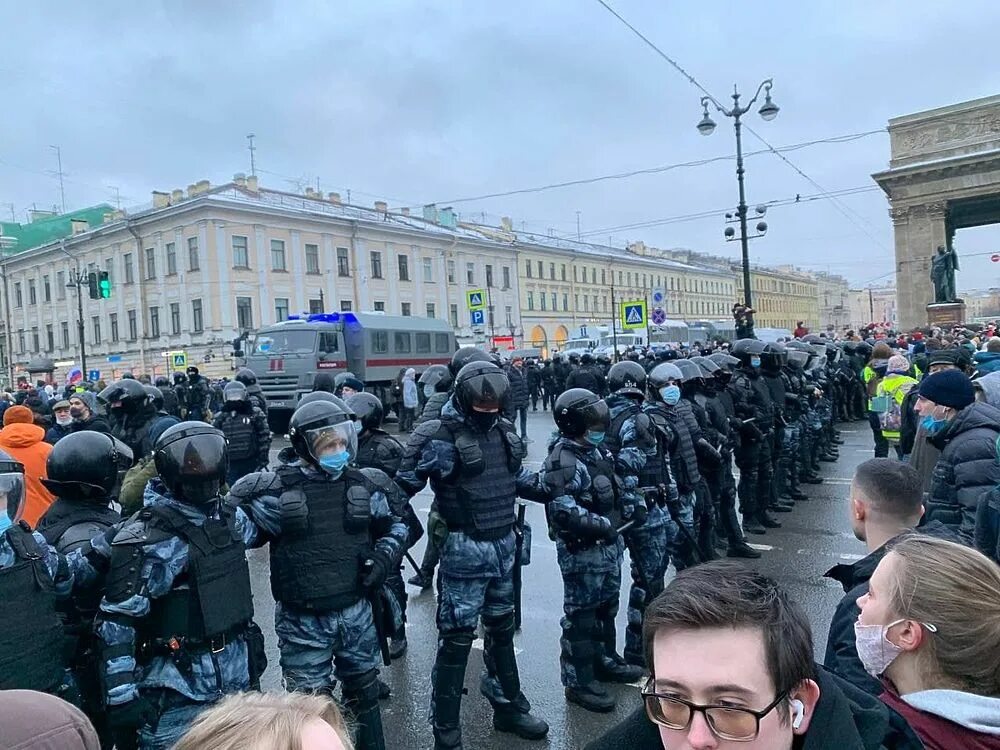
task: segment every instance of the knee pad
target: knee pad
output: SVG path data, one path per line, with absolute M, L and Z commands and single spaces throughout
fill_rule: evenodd
M 493 640 L 496 644 L 504 644 L 512 642 L 515 630 L 514 614 L 512 612 L 496 617 L 484 617 L 483 622 L 486 632 Z
M 343 692 L 346 700 L 349 696 L 354 698 L 361 704 L 369 704 L 373 702 L 377 703 L 379 693 L 378 678 L 378 671 L 373 669 L 366 672 L 360 675 L 349 677 L 343 680 Z

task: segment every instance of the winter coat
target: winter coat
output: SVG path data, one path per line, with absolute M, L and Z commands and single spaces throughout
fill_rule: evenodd
M 90 722 L 82 711 L 61 699 L 44 693 L 26 690 L 0 691 L 0 746 L 6 750 L 100 750 L 100 741 Z
M 975 368 L 978 373 L 985 374 L 1000 371 L 1000 353 L 992 352 L 978 352 L 973 355 L 973 360 L 975 364 Z
M 975 517 L 980 496 L 1000 483 L 1000 465 L 997 461 L 995 442 L 1000 432 L 1000 410 L 985 403 L 975 402 L 959 412 L 939 433 L 928 438 L 929 442 L 938 447 L 942 452 L 932 471 L 930 489 L 926 497 L 924 523 L 935 519 L 958 529 L 970 544 L 974 537 Z
M 71 427 L 73 432 L 90 431 L 101 432 L 110 434 L 111 430 L 110 424 L 105 417 L 92 414 L 87 420 L 79 421 L 74 421 Z
M 72 423 L 65 425 L 59 425 L 58 423 L 54 423 L 46 432 L 45 437 L 45 442 L 51 445 L 55 445 L 58 440 L 73 432 Z
M 46 462 L 52 446 L 44 442 L 45 430 L 33 424 L 21 423 L 12 423 L 0 429 L 0 448 L 24 466 L 26 499 L 21 519 L 26 521 L 33 528 L 41 516 L 55 499 L 41 483 L 40 479 L 46 476 Z
M 506 369 L 506 373 L 510 384 L 510 403 L 515 410 L 527 408 L 528 404 L 529 396 L 526 377 L 523 369 L 519 370 L 518 368 L 511 366 Z
M 405 376 L 402 382 L 402 399 L 404 408 L 411 409 L 415 409 L 419 403 L 417 386 L 413 376 Z
M 820 689 L 820 696 L 805 736 L 794 745 L 797 750 L 917 750 L 923 747 L 903 720 L 878 700 L 817 666 L 816 680 Z M 640 708 L 598 740 L 586 746 L 586 750 L 609 750 L 621 748 L 631 750 L 662 750 L 663 746 L 656 726 L 647 717 L 644 709 Z
M 979 500 L 975 528 L 975 547 L 981 552 L 1000 564 L 1000 487 L 994 487 L 983 495 Z
M 576 388 L 584 388 L 600 396 L 602 395 L 603 385 L 603 379 L 592 366 L 581 366 L 575 368 L 570 372 L 565 381 L 565 390 Z
M 886 688 L 880 697 L 883 702 L 902 717 L 928 750 L 1000 750 L 1000 698 L 944 689 L 932 689 L 919 691 L 902 696 L 898 695 L 893 686 L 887 683 Z

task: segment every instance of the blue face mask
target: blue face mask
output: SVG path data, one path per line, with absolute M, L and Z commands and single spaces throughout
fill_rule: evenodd
M 926 415 L 921 421 L 921 425 L 927 434 L 932 435 L 936 434 L 942 430 L 947 423 L 947 420 L 934 418 L 932 415 Z
M 599 445 L 604 441 L 606 432 L 602 431 L 588 431 L 586 434 L 586 440 L 595 446 Z
M 12 526 L 13 522 L 5 512 L 0 515 L 0 533 L 2 533 Z
M 324 455 L 319 461 L 320 467 L 329 474 L 336 476 L 340 474 L 350 461 L 350 453 L 345 450 L 337 453 Z
M 752 356 L 750 362 L 752 367 L 757 368 L 761 367 L 761 358 L 758 356 Z
M 680 386 L 674 385 L 669 385 L 660 389 L 660 394 L 666 404 L 671 405 L 675 405 L 680 400 L 681 394 Z

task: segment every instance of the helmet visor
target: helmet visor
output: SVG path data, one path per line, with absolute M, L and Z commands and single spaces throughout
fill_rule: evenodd
M 799 368 L 804 368 L 809 360 L 809 353 L 795 349 L 789 349 L 787 354 L 789 363 L 793 366 Z
M 499 410 L 503 399 L 508 391 L 509 385 L 506 375 L 498 371 L 480 373 L 463 385 L 463 396 L 471 408 L 476 411 L 494 412 Z
M 23 510 L 24 494 L 24 475 L 20 473 L 2 473 L 0 477 L 0 507 L 5 508 L 9 520 L 18 521 Z
M 586 406 L 581 409 L 581 415 L 588 431 L 606 431 L 610 424 L 610 413 L 606 402 L 602 399 Z
M 347 451 L 352 462 L 357 454 L 357 430 L 353 421 L 346 421 L 331 425 L 326 425 L 305 431 L 305 442 L 311 456 L 318 464 L 325 455 L 332 455 Z

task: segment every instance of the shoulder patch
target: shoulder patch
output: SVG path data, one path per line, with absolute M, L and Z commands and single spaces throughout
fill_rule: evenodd
M 113 546 L 144 544 L 151 544 L 169 539 L 174 536 L 170 531 L 154 523 L 152 514 L 144 509 L 137 512 L 119 526 L 111 542 Z

